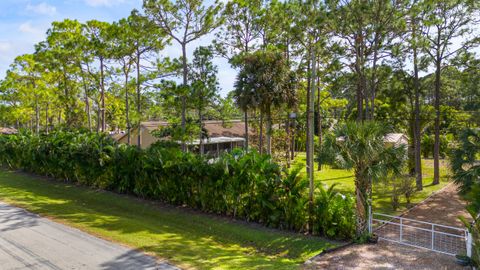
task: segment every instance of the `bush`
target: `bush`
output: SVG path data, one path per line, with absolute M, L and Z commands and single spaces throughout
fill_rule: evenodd
M 391 203 L 393 210 L 397 210 L 400 205 L 400 196 L 405 196 L 406 206 L 408 208 L 412 207 L 411 199 L 417 191 L 415 184 L 415 179 L 407 175 L 397 177 L 393 178 L 386 183 L 392 186 L 392 190 Z
M 422 146 L 421 151 L 424 158 L 426 158 L 433 157 L 434 149 L 434 141 L 435 143 L 434 135 L 431 135 L 423 134 L 421 141 Z M 440 135 L 440 147 L 439 151 L 440 158 L 446 158 L 448 153 L 449 146 L 451 143 L 453 139 L 453 135 L 451 134 L 447 134 L 449 135 Z
M 157 199 L 173 205 L 186 206 L 208 212 L 222 214 L 249 221 L 258 222 L 270 227 L 300 231 L 304 230 L 309 218 L 306 204 L 308 196 L 306 179 L 299 177 L 299 170 L 289 173 L 284 170 L 267 155 L 261 155 L 254 151 L 248 152 L 239 149 L 224 154 L 217 160 L 213 161 L 192 153 L 184 153 L 176 147 L 158 143 L 145 150 L 130 145 L 119 145 L 108 136 L 85 132 L 72 132 L 58 131 L 50 134 L 37 136 L 30 133 L 23 133 L 12 136 L 0 136 L 0 165 L 6 166 L 89 186 L 110 190 L 121 193 L 129 193 L 145 198 Z M 353 198 L 338 195 L 332 188 L 327 191 L 320 187 L 316 191 L 315 213 L 312 218 L 315 222 L 314 233 L 339 238 L 348 238 L 353 235 L 354 229 Z
M 326 189 L 321 185 L 319 186 L 320 193 L 316 196 L 314 212 L 314 231 L 320 234 L 330 237 L 348 238 L 352 237 L 352 233 L 355 229 L 354 214 L 354 209 L 353 207 L 354 201 L 352 197 L 343 195 L 334 190 L 335 184 Z

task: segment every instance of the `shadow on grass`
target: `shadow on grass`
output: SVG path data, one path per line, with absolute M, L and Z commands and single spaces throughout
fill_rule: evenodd
M 118 241 L 169 260 L 182 266 L 192 266 L 203 269 L 290 269 L 297 266 L 309 257 L 335 245 L 318 237 L 305 237 L 299 234 L 287 233 L 256 226 L 249 226 L 222 218 L 218 218 L 173 208 L 159 207 L 124 196 L 73 186 L 9 172 L 0 172 L 0 194 L 3 199 L 34 212 L 60 220 L 68 224 L 111 240 Z
M 353 178 L 353 175 L 349 176 L 337 177 L 331 178 L 321 179 L 321 181 L 325 181 L 338 180 L 345 179 L 349 179 Z

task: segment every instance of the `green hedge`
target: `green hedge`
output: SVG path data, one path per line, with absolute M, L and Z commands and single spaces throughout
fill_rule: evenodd
M 48 135 L 34 135 L 27 133 L 11 136 L 0 136 L 0 164 L 11 168 L 20 169 L 72 182 L 122 193 L 134 194 L 141 197 L 161 200 L 170 204 L 186 206 L 208 212 L 226 215 L 250 221 L 258 222 L 270 227 L 300 231 L 304 231 L 308 220 L 307 201 L 308 196 L 306 180 L 300 177 L 298 171 L 289 174 L 265 155 L 260 155 L 254 151 L 246 153 L 238 149 L 229 154 L 224 154 L 215 162 L 191 153 L 184 153 L 178 149 L 160 144 L 155 144 L 147 150 L 140 150 L 133 146 L 119 145 L 107 136 L 93 133 L 56 131 Z M 352 197 L 338 194 L 332 189 L 326 190 L 320 186 L 316 189 L 316 200 L 312 218 L 314 233 L 335 238 L 351 238 L 354 232 L 354 206 Z

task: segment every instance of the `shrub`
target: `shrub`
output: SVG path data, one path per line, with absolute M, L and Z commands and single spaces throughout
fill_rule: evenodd
M 308 196 L 306 179 L 300 177 L 298 170 L 290 173 L 284 170 L 267 155 L 261 155 L 254 151 L 248 152 L 239 149 L 224 154 L 218 159 L 213 161 L 192 153 L 184 153 L 177 147 L 159 143 L 145 150 L 129 145 L 119 145 L 108 136 L 87 132 L 75 132 L 57 131 L 47 135 L 34 135 L 30 133 L 23 133 L 13 136 L 0 136 L 0 165 L 24 170 L 72 182 L 122 193 L 129 193 L 145 198 L 157 199 L 173 205 L 186 206 L 208 212 L 226 215 L 249 221 L 258 222 L 270 227 L 299 231 L 304 231 L 308 218 L 306 204 Z M 347 238 L 353 235 L 354 228 L 353 199 L 339 195 L 331 188 L 326 191 L 321 187 L 316 190 L 317 195 L 314 218 L 315 224 L 314 233 L 339 238 Z
M 397 210 L 400 205 L 400 196 L 404 195 L 406 203 L 406 207 L 409 208 L 412 206 L 411 199 L 416 192 L 415 179 L 407 175 L 403 175 L 401 176 L 392 178 L 392 179 L 386 183 L 392 186 L 392 190 L 391 203 L 393 210 Z
M 355 219 L 354 206 L 353 208 L 354 201 L 353 197 L 341 194 L 335 191 L 335 184 L 326 189 L 321 184 L 319 187 L 319 192 L 315 199 L 314 218 L 314 231 L 318 233 L 329 237 L 346 238 L 351 238 L 355 229 Z

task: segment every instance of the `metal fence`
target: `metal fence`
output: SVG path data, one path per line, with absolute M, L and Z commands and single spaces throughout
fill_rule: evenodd
M 374 232 L 382 239 L 410 246 L 418 247 L 449 255 L 464 254 L 470 253 L 468 246 L 471 242 L 467 230 L 460 228 L 421 221 L 395 216 L 377 213 L 372 213 L 370 223 L 370 229 Z

